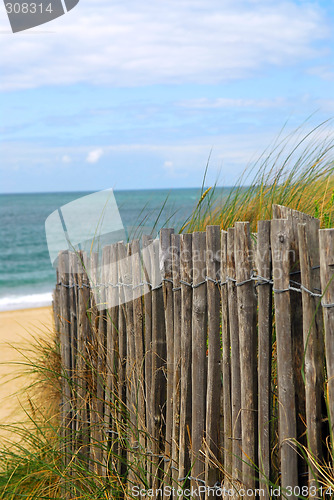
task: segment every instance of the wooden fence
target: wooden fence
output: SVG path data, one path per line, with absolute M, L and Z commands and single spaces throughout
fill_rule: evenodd
M 97 256 L 65 251 L 59 255 L 58 284 L 54 293 L 54 315 L 60 339 L 63 374 L 62 426 L 66 467 L 75 467 L 73 457 L 84 462 L 91 471 L 112 484 L 115 477 L 123 481 L 126 496 L 135 484 L 147 489 L 161 486 L 214 487 L 215 497 L 222 493 L 217 486 L 225 487 L 226 498 L 245 488 L 249 497 L 317 497 L 319 473 L 314 463 L 305 459 L 304 446 L 316 461 L 330 461 L 330 436 L 334 428 L 334 229 L 319 229 L 319 220 L 282 206 L 273 206 L 273 221 L 259 221 L 256 234 L 251 234 L 249 222 L 239 222 L 224 232 L 216 225 L 192 234 L 176 234 L 170 229 L 162 229 L 159 242 L 143 236 L 141 248 L 138 239 L 126 245 L 122 242 L 104 248 L 100 264 Z M 273 495 L 273 485 L 281 485 L 281 494 Z

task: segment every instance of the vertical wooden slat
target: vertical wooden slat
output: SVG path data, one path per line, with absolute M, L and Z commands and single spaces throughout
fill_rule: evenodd
M 291 317 L 292 337 L 293 359 L 295 386 L 296 411 L 297 419 L 296 423 L 297 427 L 297 437 L 300 444 L 307 446 L 306 434 L 306 414 L 305 391 L 305 385 L 303 377 L 304 344 L 303 335 L 303 318 L 302 297 L 301 293 L 294 291 L 290 291 Z M 300 261 L 298 235 L 298 223 L 312 223 L 315 219 L 309 215 L 300 212 L 291 208 L 278 205 L 273 205 L 273 219 L 288 219 L 290 226 L 290 248 L 289 252 L 290 266 L 290 278 L 298 289 L 298 285 L 301 281 L 300 268 Z M 308 468 L 302 454 L 298 454 L 298 462 L 299 486 L 307 486 Z
M 287 487 L 293 488 L 298 485 L 297 455 L 295 446 L 292 441 L 297 438 L 296 417 L 295 389 L 293 363 L 293 351 L 292 344 L 289 283 L 290 279 L 290 237 L 291 225 L 286 219 L 271 220 L 271 237 L 275 307 L 275 315 L 277 346 L 277 363 L 279 410 L 279 440 L 281 464 L 281 484 L 284 493 Z M 293 494 L 292 498 L 297 498 Z
M 181 324 L 180 320 L 181 314 L 181 295 L 180 272 L 180 234 L 171 234 L 172 243 L 173 293 L 174 330 L 174 346 L 173 389 L 173 418 L 172 441 L 172 469 L 173 487 L 177 487 L 178 472 L 179 464 L 179 446 L 180 420 L 180 406 L 181 362 Z
M 104 248 L 105 256 L 103 260 L 102 281 L 105 286 L 104 293 L 104 322 L 103 326 L 104 334 L 104 356 L 103 377 L 104 399 L 104 411 L 103 418 L 104 438 L 105 440 L 103 448 L 103 463 L 105 467 L 105 474 L 109 469 L 109 464 L 112 469 L 112 458 L 110 452 L 110 438 L 113 439 L 113 431 L 111 423 L 111 410 L 113 398 L 112 393 L 112 387 L 113 383 L 112 378 L 112 359 L 113 351 L 111 331 L 112 330 L 111 315 L 111 299 L 112 289 L 111 285 L 112 279 L 112 266 L 111 262 L 112 258 L 112 245 Z
M 227 231 L 221 231 L 221 267 L 220 278 L 222 283 L 221 288 L 222 318 L 222 367 L 223 389 L 224 440 L 222 444 L 224 452 L 224 469 L 226 473 L 224 479 L 224 487 L 229 490 L 231 486 L 229 480 L 232 475 L 232 437 L 233 433 L 232 426 L 231 371 L 231 351 L 229 313 L 229 304 L 227 274 Z
M 192 289 L 186 283 L 192 283 L 192 234 L 181 234 L 180 259 L 181 281 L 181 393 L 180 416 L 179 460 L 179 479 L 184 478 L 188 473 L 190 469 L 190 447 L 191 425 L 192 397 L 191 367 L 192 359 Z
M 251 254 L 252 246 L 250 232 L 250 224 L 247 222 L 237 222 L 235 225 L 235 250 L 239 328 L 240 356 L 241 392 L 241 409 L 242 445 L 243 458 L 242 471 L 243 484 L 250 488 L 255 488 L 256 474 L 255 468 L 257 464 L 257 361 L 256 363 L 257 351 L 256 312 L 256 299 L 254 291 L 254 283 L 251 279 L 252 273 L 252 261 Z
M 221 260 L 221 235 L 220 226 L 208 226 L 206 229 L 206 254 L 207 288 L 208 326 L 208 358 L 207 391 L 206 426 L 206 436 L 207 450 L 210 460 L 206 459 L 206 468 L 205 481 L 207 486 L 213 486 L 217 481 L 219 477 L 218 468 L 212 465 L 211 459 L 219 464 L 220 426 L 220 405 L 218 404 L 218 397 L 221 393 L 221 356 L 220 333 L 220 291 L 217 282 L 220 276 Z
M 111 262 L 112 258 L 112 246 L 109 246 L 108 257 L 109 261 L 107 267 L 104 271 L 104 278 L 106 286 L 105 295 L 105 303 L 106 301 L 105 310 L 106 319 L 105 346 L 105 376 L 104 399 L 104 420 L 106 436 L 109 442 L 111 427 L 111 416 L 112 394 L 112 352 L 113 348 L 112 343 L 112 337 L 111 333 L 112 329 L 111 314 L 111 298 L 112 288 L 110 284 L 112 281 L 112 266 Z M 105 453 L 109 454 L 108 445 L 105 448 Z
M 108 458 L 107 441 L 107 431 L 108 429 L 105 424 L 105 392 L 106 370 L 106 345 L 107 323 L 107 297 L 108 289 L 106 285 L 108 281 L 107 271 L 109 267 L 110 259 L 110 246 L 105 246 L 102 251 L 101 271 L 100 272 L 101 285 L 99 289 L 100 293 L 99 318 L 98 328 L 96 333 L 97 337 L 98 358 L 97 363 L 97 402 L 98 424 L 99 431 L 98 456 L 100 463 L 99 469 L 104 477 L 106 475 Z
M 306 403 L 306 415 L 308 446 L 309 450 L 317 461 L 322 460 L 322 442 L 321 429 L 324 375 L 324 368 L 323 364 L 324 352 L 322 313 L 321 307 L 317 307 L 320 301 L 319 297 L 312 297 L 304 288 L 302 292 L 303 312 L 303 327 L 305 358 L 305 381 Z M 319 294 L 320 286 L 320 275 L 318 267 L 320 263 L 319 252 L 319 235 L 320 221 L 315 219 L 306 224 L 299 224 L 298 229 L 301 276 L 302 284 L 306 289 Z M 313 493 L 316 486 L 317 470 L 309 463 L 309 485 L 311 498 L 317 496 Z
M 321 282 L 323 297 L 322 301 L 325 333 L 325 347 L 327 375 L 327 403 L 329 411 L 331 439 L 332 439 L 331 446 L 333 451 L 334 445 L 334 358 L 334 280 L 333 276 L 334 266 L 334 229 L 324 229 L 319 231 L 320 245 L 320 260 Z
M 127 456 L 127 449 L 126 436 L 128 432 L 127 427 L 128 422 L 127 411 L 127 335 L 127 330 L 125 308 L 125 304 L 124 287 L 119 285 L 118 290 L 118 298 L 119 302 L 118 313 L 118 366 L 117 387 L 118 403 L 117 420 L 119 427 L 118 431 L 119 433 L 119 451 L 121 458 L 118 468 L 119 473 L 123 476 L 126 472 L 127 468 L 126 460 Z M 117 270 L 118 282 L 122 283 L 121 259 L 124 258 L 124 251 L 119 252 L 120 243 L 116 243 L 117 261 Z
M 264 492 L 263 497 L 268 500 L 269 496 L 271 441 L 270 420 L 271 422 L 271 371 L 272 349 L 272 285 L 261 280 L 260 278 L 258 282 L 258 391 L 258 433 L 259 437 L 258 456 L 260 484 Z M 256 266 L 258 275 L 265 279 L 270 280 L 271 276 L 270 221 L 259 221 L 257 227 L 258 231 L 257 236 L 257 247 Z
M 207 345 L 207 308 L 206 285 L 206 234 L 203 232 L 194 232 L 192 239 L 193 277 L 192 323 L 192 424 L 191 434 L 192 440 L 192 464 L 193 462 L 192 476 L 201 480 L 205 480 L 205 463 L 201 454 L 205 428 L 207 380 L 207 361 L 206 357 Z M 192 486 L 196 489 L 198 482 L 192 480 Z
M 128 475 L 128 486 L 131 487 L 135 479 L 135 455 L 134 450 L 137 449 L 136 432 L 135 385 L 135 346 L 134 333 L 133 312 L 132 269 L 132 263 L 130 258 L 130 246 L 126 247 L 123 242 L 119 242 L 117 246 L 118 262 L 120 267 L 119 269 L 122 285 L 123 301 L 124 299 L 123 307 L 126 324 L 127 339 L 126 346 L 126 405 L 129 412 L 127 434 L 127 458 L 129 470 Z
M 98 254 L 94 252 L 90 255 L 89 262 L 89 271 L 91 284 L 92 288 L 91 293 L 91 321 L 92 335 L 89 350 L 89 355 L 91 366 L 91 376 L 90 393 L 91 397 L 90 404 L 90 413 L 91 431 L 90 435 L 91 439 L 90 450 L 90 467 L 93 472 L 97 474 L 101 474 L 101 449 L 99 444 L 100 432 L 98 410 L 98 401 L 97 394 L 99 382 L 98 377 L 98 339 L 99 317 L 98 305 L 101 299 L 98 286 L 100 278 L 98 270 L 99 258 Z
M 117 248 L 116 243 L 110 246 L 110 252 L 109 256 L 110 262 L 106 273 L 106 277 L 108 284 L 107 304 L 108 308 L 108 312 L 106 350 L 106 391 L 105 400 L 106 404 L 105 411 L 105 423 L 110 443 L 111 451 L 110 459 L 113 465 L 113 469 L 117 467 L 115 456 L 119 453 L 118 418 L 117 414 L 118 398 L 118 383 L 117 385 L 119 348 L 118 341 L 118 320 L 119 312 L 118 308 L 119 302 L 119 294 L 117 285 L 118 281 Z
M 61 382 L 62 388 L 62 402 L 61 431 L 62 443 L 64 454 L 64 468 L 67 468 L 71 459 L 72 446 L 71 425 L 71 390 L 70 386 L 71 368 L 70 322 L 69 297 L 69 256 L 68 252 L 61 252 L 59 255 L 59 261 L 60 293 L 60 335 L 61 357 L 62 378 Z M 68 498 L 69 491 L 65 481 L 62 485 L 62 497 Z
M 175 230 L 165 228 L 160 231 L 160 269 L 162 270 L 163 286 L 163 296 L 165 316 L 166 334 L 166 371 L 167 381 L 166 404 L 166 421 L 165 444 L 165 458 L 166 456 L 164 471 L 165 471 L 164 486 L 171 485 L 171 460 L 172 438 L 173 414 L 173 383 L 174 361 L 174 327 L 173 302 L 172 263 L 171 236 Z M 165 494 L 163 498 L 168 498 Z
M 163 459 L 158 456 L 164 453 L 164 428 L 165 414 L 166 392 L 166 380 L 165 376 L 166 364 L 166 336 L 164 310 L 159 257 L 159 240 L 154 240 L 150 246 L 152 282 L 152 388 L 153 428 L 153 442 L 152 473 L 153 489 L 158 486 L 161 478 L 163 467 Z
M 235 239 L 235 228 L 229 228 L 227 234 L 227 255 L 228 293 L 229 320 L 231 351 L 231 392 L 232 414 L 232 436 L 226 436 L 226 439 L 232 439 L 232 473 L 233 481 L 236 481 L 236 487 L 241 479 L 242 460 L 241 441 L 241 385 L 240 364 L 239 341 L 238 306 L 237 305 L 237 292 L 235 282 L 236 276 L 234 243 Z
M 146 416 L 147 438 L 147 446 L 148 452 L 152 452 L 152 440 L 151 438 L 153 430 L 152 397 L 152 306 L 151 281 L 151 261 L 149 247 L 152 242 L 151 236 L 143 235 L 142 240 L 143 249 L 142 251 L 144 288 L 144 303 L 145 325 L 145 330 L 144 334 L 145 340 L 145 396 Z M 150 487 L 152 478 L 151 471 L 151 458 L 148 456 L 147 465 L 147 478 L 148 484 Z
M 72 409 L 71 414 L 72 454 L 76 453 L 77 445 L 77 438 L 76 434 L 77 418 L 76 404 L 77 394 L 77 374 L 76 370 L 77 356 L 77 282 L 77 266 L 78 268 L 77 256 L 75 252 L 69 252 L 69 272 L 70 276 L 69 301 L 70 325 L 70 341 L 71 363 L 71 369 L 70 373 L 71 381 L 71 405 Z
M 87 357 L 88 355 L 88 344 L 90 337 L 89 306 L 90 308 L 90 294 L 89 281 L 86 266 L 86 255 L 79 251 L 78 288 L 78 332 L 77 355 L 77 406 L 78 418 L 76 432 L 77 430 L 80 447 L 80 456 L 84 461 L 88 463 L 89 455 L 89 435 L 88 410 L 88 387 L 87 385 L 89 361 Z
M 89 323 L 88 335 L 85 354 L 87 370 L 85 374 L 87 391 L 86 395 L 87 403 L 87 421 L 89 424 L 89 432 L 88 436 L 89 440 L 87 448 L 89 463 L 89 469 L 92 471 L 94 467 L 94 438 L 95 414 L 94 410 L 95 398 L 95 365 L 96 360 L 94 354 L 95 317 L 96 315 L 96 304 L 94 291 L 94 287 L 96 282 L 93 269 L 94 265 L 97 265 L 97 254 L 88 255 L 85 251 L 83 254 L 83 261 L 87 275 L 87 279 L 89 284 L 89 294 L 87 314 L 88 323 Z
M 135 353 L 135 390 L 136 412 L 136 423 L 138 434 L 137 438 L 139 445 L 139 459 L 144 467 L 143 455 L 146 451 L 145 428 L 146 424 L 145 411 L 145 386 L 144 375 L 145 371 L 144 350 L 143 323 L 143 307 L 142 298 L 143 290 L 142 279 L 142 270 L 139 240 L 133 240 L 131 244 L 131 257 L 132 265 L 133 287 L 133 310 Z

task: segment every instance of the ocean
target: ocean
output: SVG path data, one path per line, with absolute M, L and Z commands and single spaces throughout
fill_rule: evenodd
M 61 207 L 88 194 L 80 192 L 66 192 L 62 193 L 14 194 L 4 194 L 0 196 L 0 311 L 43 306 L 51 304 L 52 298 L 52 292 L 56 282 L 56 275 L 51 263 L 45 233 L 45 221 L 50 214 Z M 160 213 L 159 220 L 155 230 L 166 224 L 170 227 L 179 228 L 191 214 L 201 195 L 201 189 L 188 188 L 190 189 L 158 190 L 114 191 L 114 194 L 123 224 L 127 228 L 134 227 L 145 220 L 145 225 L 152 227 Z M 217 189 L 216 196 L 222 195 L 222 189 Z

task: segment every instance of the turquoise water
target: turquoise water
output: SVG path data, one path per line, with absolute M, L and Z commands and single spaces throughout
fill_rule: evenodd
M 5 310 L 46 305 L 50 304 L 52 298 L 51 294 L 56 281 L 55 272 L 51 264 L 46 240 L 44 223 L 47 217 L 55 210 L 70 202 L 88 194 L 89 193 L 70 193 L 15 194 L 0 195 L 0 310 Z M 200 196 L 200 189 L 178 189 L 174 190 L 152 190 L 122 191 L 114 192 L 121 217 L 125 227 L 139 225 L 145 218 L 145 225 L 152 227 L 166 199 L 166 204 L 159 220 L 158 229 L 172 216 L 168 226 L 177 228 L 190 215 Z M 217 195 L 223 191 L 218 190 Z

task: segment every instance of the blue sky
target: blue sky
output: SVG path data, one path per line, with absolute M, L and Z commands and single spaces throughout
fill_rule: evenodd
M 333 40 L 334 10 L 332 1 L 212 0 L 151 0 L 141 3 L 136 0 L 80 0 L 79 4 L 65 16 L 27 32 L 11 34 L 4 7 L 0 9 L 1 63 L 1 133 L 0 192 L 21 192 L 97 190 L 113 187 L 117 189 L 191 187 L 200 186 L 207 160 L 212 149 L 208 182 L 214 182 L 219 175 L 220 184 L 232 185 L 248 163 L 255 160 L 276 137 L 285 123 L 287 133 L 304 122 L 314 112 L 304 130 L 334 116 L 334 95 Z

